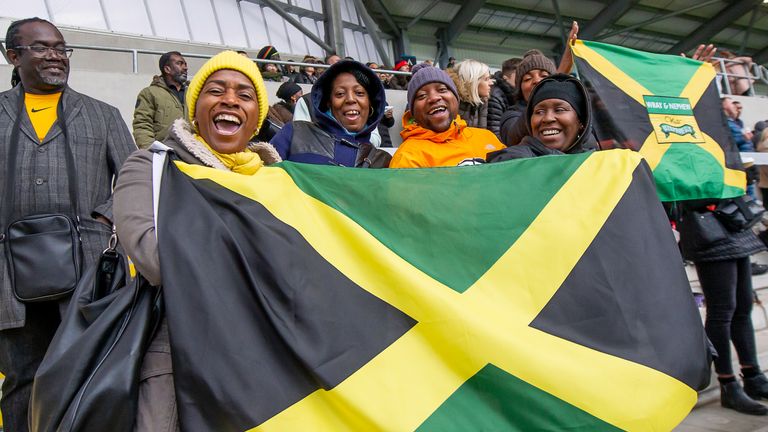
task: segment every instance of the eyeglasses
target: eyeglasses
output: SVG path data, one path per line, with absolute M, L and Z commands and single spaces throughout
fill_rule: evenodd
M 43 57 L 49 52 L 53 53 L 55 56 L 62 57 L 71 57 L 73 50 L 72 48 L 60 47 L 49 47 L 38 45 L 32 46 L 17 46 L 12 49 L 18 50 L 23 49 L 31 52 L 33 56 L 38 57 Z

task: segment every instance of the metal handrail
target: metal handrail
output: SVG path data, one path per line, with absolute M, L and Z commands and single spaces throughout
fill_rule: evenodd
M 725 94 L 732 94 L 732 91 L 730 83 L 730 78 L 739 79 L 745 79 L 749 80 L 749 95 L 755 95 L 754 84 L 755 81 L 760 81 L 768 85 L 768 71 L 763 66 L 753 62 L 749 67 L 749 70 L 747 74 L 742 74 L 728 73 L 726 67 L 726 63 L 735 63 L 744 65 L 743 61 L 717 57 L 713 57 L 712 60 L 720 65 L 720 72 L 717 72 L 718 77 L 723 78 L 721 81 L 725 88 Z
M 161 55 L 168 51 L 164 51 L 145 49 L 137 49 L 94 45 L 74 44 L 66 44 L 69 48 L 97 51 L 130 53 L 132 56 L 132 73 L 138 74 L 138 58 L 139 54 Z M 283 65 L 328 68 L 330 65 L 322 63 L 309 63 L 280 60 L 255 59 L 248 57 L 258 64 L 276 64 Z M 194 58 L 207 59 L 212 57 L 216 54 L 209 54 L 187 53 L 182 52 L 181 55 L 186 58 Z M 406 75 L 410 76 L 411 72 L 406 72 L 383 69 L 375 69 L 375 73 L 383 73 L 395 75 Z M 1 46 L 0 49 L 8 62 L 10 61 L 5 54 L 5 39 L 0 39 Z

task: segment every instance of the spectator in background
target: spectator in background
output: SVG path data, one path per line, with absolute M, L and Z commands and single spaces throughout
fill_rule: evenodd
M 0 94 L 0 142 L 3 146 L 3 160 L 0 177 L 8 182 L 11 175 L 15 177 L 17 192 L 13 198 L 4 194 L 3 201 L 10 222 L 36 214 L 65 214 L 78 220 L 85 268 L 92 267 L 107 247 L 112 228 L 112 191 L 113 181 L 124 161 L 137 148 L 117 108 L 77 92 L 68 86 L 71 53 L 61 33 L 52 23 L 37 17 L 10 22 L 5 39 L 8 60 L 17 70 L 21 84 Z M 28 430 L 28 406 L 34 375 L 59 325 L 70 298 L 22 304 L 14 295 L 11 281 L 6 270 L 6 247 L 0 250 L 0 324 L 0 373 L 5 375 L 0 402 L 5 430 L 9 432 L 24 432 Z M 15 146 L 18 150 L 14 173 L 7 172 L 8 146 Z M 77 189 L 79 214 L 70 209 L 70 184 Z M 67 148 L 72 154 L 77 183 L 67 175 Z M 41 250 L 39 264 L 46 265 L 55 259 L 53 251 Z M 13 135 L 18 135 L 17 142 L 10 142 Z
M 389 88 L 389 80 L 392 76 L 389 74 L 381 73 L 377 73 L 377 75 L 381 80 L 385 88 Z M 380 69 L 380 67 L 377 63 L 373 62 L 369 62 L 365 64 L 371 69 L 375 71 L 375 70 Z
M 247 52 L 243 50 L 237 50 L 236 53 L 243 56 L 247 58 L 249 58 L 249 56 Z
M 448 64 L 446 65 L 445 70 L 451 69 L 455 67 L 456 61 L 455 57 L 450 56 L 448 60 Z
M 751 71 L 754 63 L 752 58 L 747 56 L 739 56 L 727 50 L 720 50 L 720 56 L 731 61 L 725 61 L 725 72 L 730 75 L 737 75 L 742 77 L 732 76 L 727 77 L 732 95 L 749 95 L 751 86 L 754 81 L 752 78 L 745 78 L 752 76 Z M 720 62 L 716 61 L 714 63 L 717 70 L 722 72 Z
M 283 81 L 283 77 L 281 69 L 275 63 L 258 63 L 259 68 L 262 76 L 265 81 L 270 81 L 279 82 Z M 264 60 L 272 60 L 281 61 L 280 56 L 278 51 L 272 45 L 268 45 L 261 48 L 257 54 L 257 59 Z
M 299 72 L 297 67 L 293 65 L 284 65 L 284 75 L 288 80 L 289 81 L 295 81 L 296 77 L 298 76 Z M 293 60 L 287 60 L 287 62 L 293 62 Z
M 499 162 L 514 159 L 544 156 L 580 153 L 593 149 L 589 143 L 592 126 L 592 116 L 591 105 L 586 88 L 578 79 L 564 74 L 556 74 L 541 81 L 534 89 L 530 97 L 530 103 L 526 106 L 525 123 L 528 132 L 520 144 L 487 155 L 489 162 Z
M 154 76 L 151 84 L 139 92 L 136 102 L 133 119 L 133 134 L 135 141 L 139 148 L 147 148 L 155 141 L 163 141 L 167 136 L 168 129 L 174 120 L 183 116 L 183 110 L 187 81 L 188 66 L 182 55 L 176 51 L 163 53 L 159 61 L 160 76 Z
M 270 107 L 267 117 L 273 124 L 280 128 L 293 120 L 293 115 L 297 101 L 302 97 L 303 91 L 300 86 L 292 82 L 285 82 L 277 89 L 276 96 L 282 100 Z
M 760 190 L 764 208 L 768 211 L 768 165 L 758 165 L 759 173 L 759 179 L 758 186 Z M 766 129 L 764 122 L 759 122 L 757 124 L 763 123 L 762 128 L 758 129 L 758 125 L 755 125 L 755 131 L 754 135 L 758 138 L 756 146 L 756 151 L 759 152 L 768 153 L 768 129 Z
M 495 83 L 491 90 L 491 94 L 488 103 L 488 113 L 487 118 L 488 128 L 501 139 L 500 132 L 501 119 L 504 114 L 515 106 L 517 102 L 515 85 L 516 79 L 516 70 L 518 65 L 522 59 L 518 58 L 512 58 L 502 62 L 502 69 L 494 74 Z
M 385 107 L 384 115 L 381 120 L 378 126 L 377 130 L 380 136 L 380 145 L 376 147 L 392 147 L 392 143 L 390 134 L 389 129 L 394 126 L 395 120 L 394 118 L 393 107 L 389 105 L 385 102 L 386 106 Z
M 334 53 L 332 53 L 327 55 L 324 59 L 324 64 L 327 65 L 332 65 L 342 60 L 342 58 L 338 55 Z M 321 68 L 317 68 L 316 71 L 316 75 L 318 78 L 324 73 L 327 68 L 323 67 Z
M 314 105 L 315 121 L 300 120 L 295 115 L 292 123 L 286 124 L 283 128 L 271 141 L 284 160 L 315 164 L 339 165 L 348 167 L 365 166 L 365 159 L 380 153 L 370 142 L 372 132 L 375 131 L 384 113 L 385 97 L 383 86 L 373 71 L 359 62 L 346 60 L 335 63 L 319 78 L 312 88 L 310 102 Z M 387 153 L 386 158 L 388 164 L 389 157 Z
M 409 76 L 405 75 L 395 74 L 390 78 L 389 83 L 389 88 L 395 90 L 406 90 L 408 86 Z M 410 72 L 410 67 L 407 61 L 401 59 L 395 66 L 394 70 L 402 72 Z
M 500 133 L 502 142 L 508 146 L 517 145 L 527 134 L 527 129 L 524 118 L 528 99 L 534 87 L 545 78 L 556 73 L 555 63 L 537 50 L 527 51 L 517 67 L 515 86 L 517 93 L 517 103 L 500 118 Z
M 756 149 L 757 148 L 757 144 L 761 141 L 763 132 L 768 125 L 768 121 L 759 121 L 754 124 L 753 131 L 752 142 Z
M 315 74 L 316 70 L 314 66 L 300 66 L 299 73 L 294 80 L 295 83 L 300 84 L 313 84 L 316 82 L 317 78 Z M 308 55 L 303 58 L 302 63 L 314 64 L 318 63 L 315 57 Z
M 554 62 L 535 49 L 525 53 L 523 58 L 519 64 L 515 76 L 516 80 L 515 85 L 517 92 L 517 104 L 510 110 L 502 116 L 499 135 L 506 146 L 517 145 L 526 134 L 526 125 L 523 119 L 526 108 L 528 97 L 535 86 L 545 78 L 556 73 L 570 74 L 574 63 L 571 45 L 578 37 L 579 26 L 577 22 L 573 21 L 566 45 L 559 65 L 556 69 Z M 597 149 L 597 141 L 591 132 L 590 145 Z
M 458 116 L 459 94 L 453 81 L 445 71 L 423 64 L 414 67 L 414 72 L 408 87 L 407 97 L 409 110 L 403 115 L 403 129 L 401 133 L 403 141 L 391 161 L 390 168 L 408 168 L 474 165 L 484 163 L 487 153 L 504 148 L 496 136 L 486 129 L 468 127 L 465 121 Z
M 740 115 L 740 104 L 729 97 L 723 97 L 721 99 L 723 111 L 726 115 L 729 128 L 740 152 L 750 152 L 754 151 L 754 146 L 752 142 L 752 133 L 744 129 L 743 122 L 739 119 Z
M 487 129 L 488 100 L 490 96 L 493 83 L 488 65 L 472 59 L 465 59 L 448 72 L 454 81 L 459 95 L 459 108 L 458 113 L 462 119 L 466 121 L 468 126 L 478 128 Z

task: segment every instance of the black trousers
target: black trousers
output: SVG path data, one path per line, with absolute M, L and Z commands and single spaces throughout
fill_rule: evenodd
M 2 410 L 4 432 L 28 432 L 28 419 L 27 415 L 32 386 L 35 374 L 58 327 L 67 302 L 53 302 L 30 303 L 26 305 L 26 318 L 24 327 L 4 330 L 0 331 L 0 371 L 6 376 L 2 386 L 2 399 L 0 399 L 0 410 Z
M 733 342 L 741 365 L 758 367 L 756 349 L 755 334 L 751 318 L 753 299 L 751 268 L 749 257 L 739 259 L 710 262 L 699 262 L 695 263 L 701 286 L 706 300 L 707 309 L 705 329 L 708 336 L 718 353 L 714 363 L 716 372 L 722 375 L 733 374 L 730 343 Z

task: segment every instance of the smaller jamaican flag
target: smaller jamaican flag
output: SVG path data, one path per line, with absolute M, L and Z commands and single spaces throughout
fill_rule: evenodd
M 733 144 L 721 107 L 715 82 L 716 74 L 711 64 L 673 55 L 652 54 L 603 43 L 577 40 L 572 47 L 580 77 L 590 90 L 595 114 L 595 130 L 602 146 L 628 148 L 641 152 L 653 171 L 660 199 L 664 201 L 735 197 L 745 194 L 745 177 L 738 152 Z

